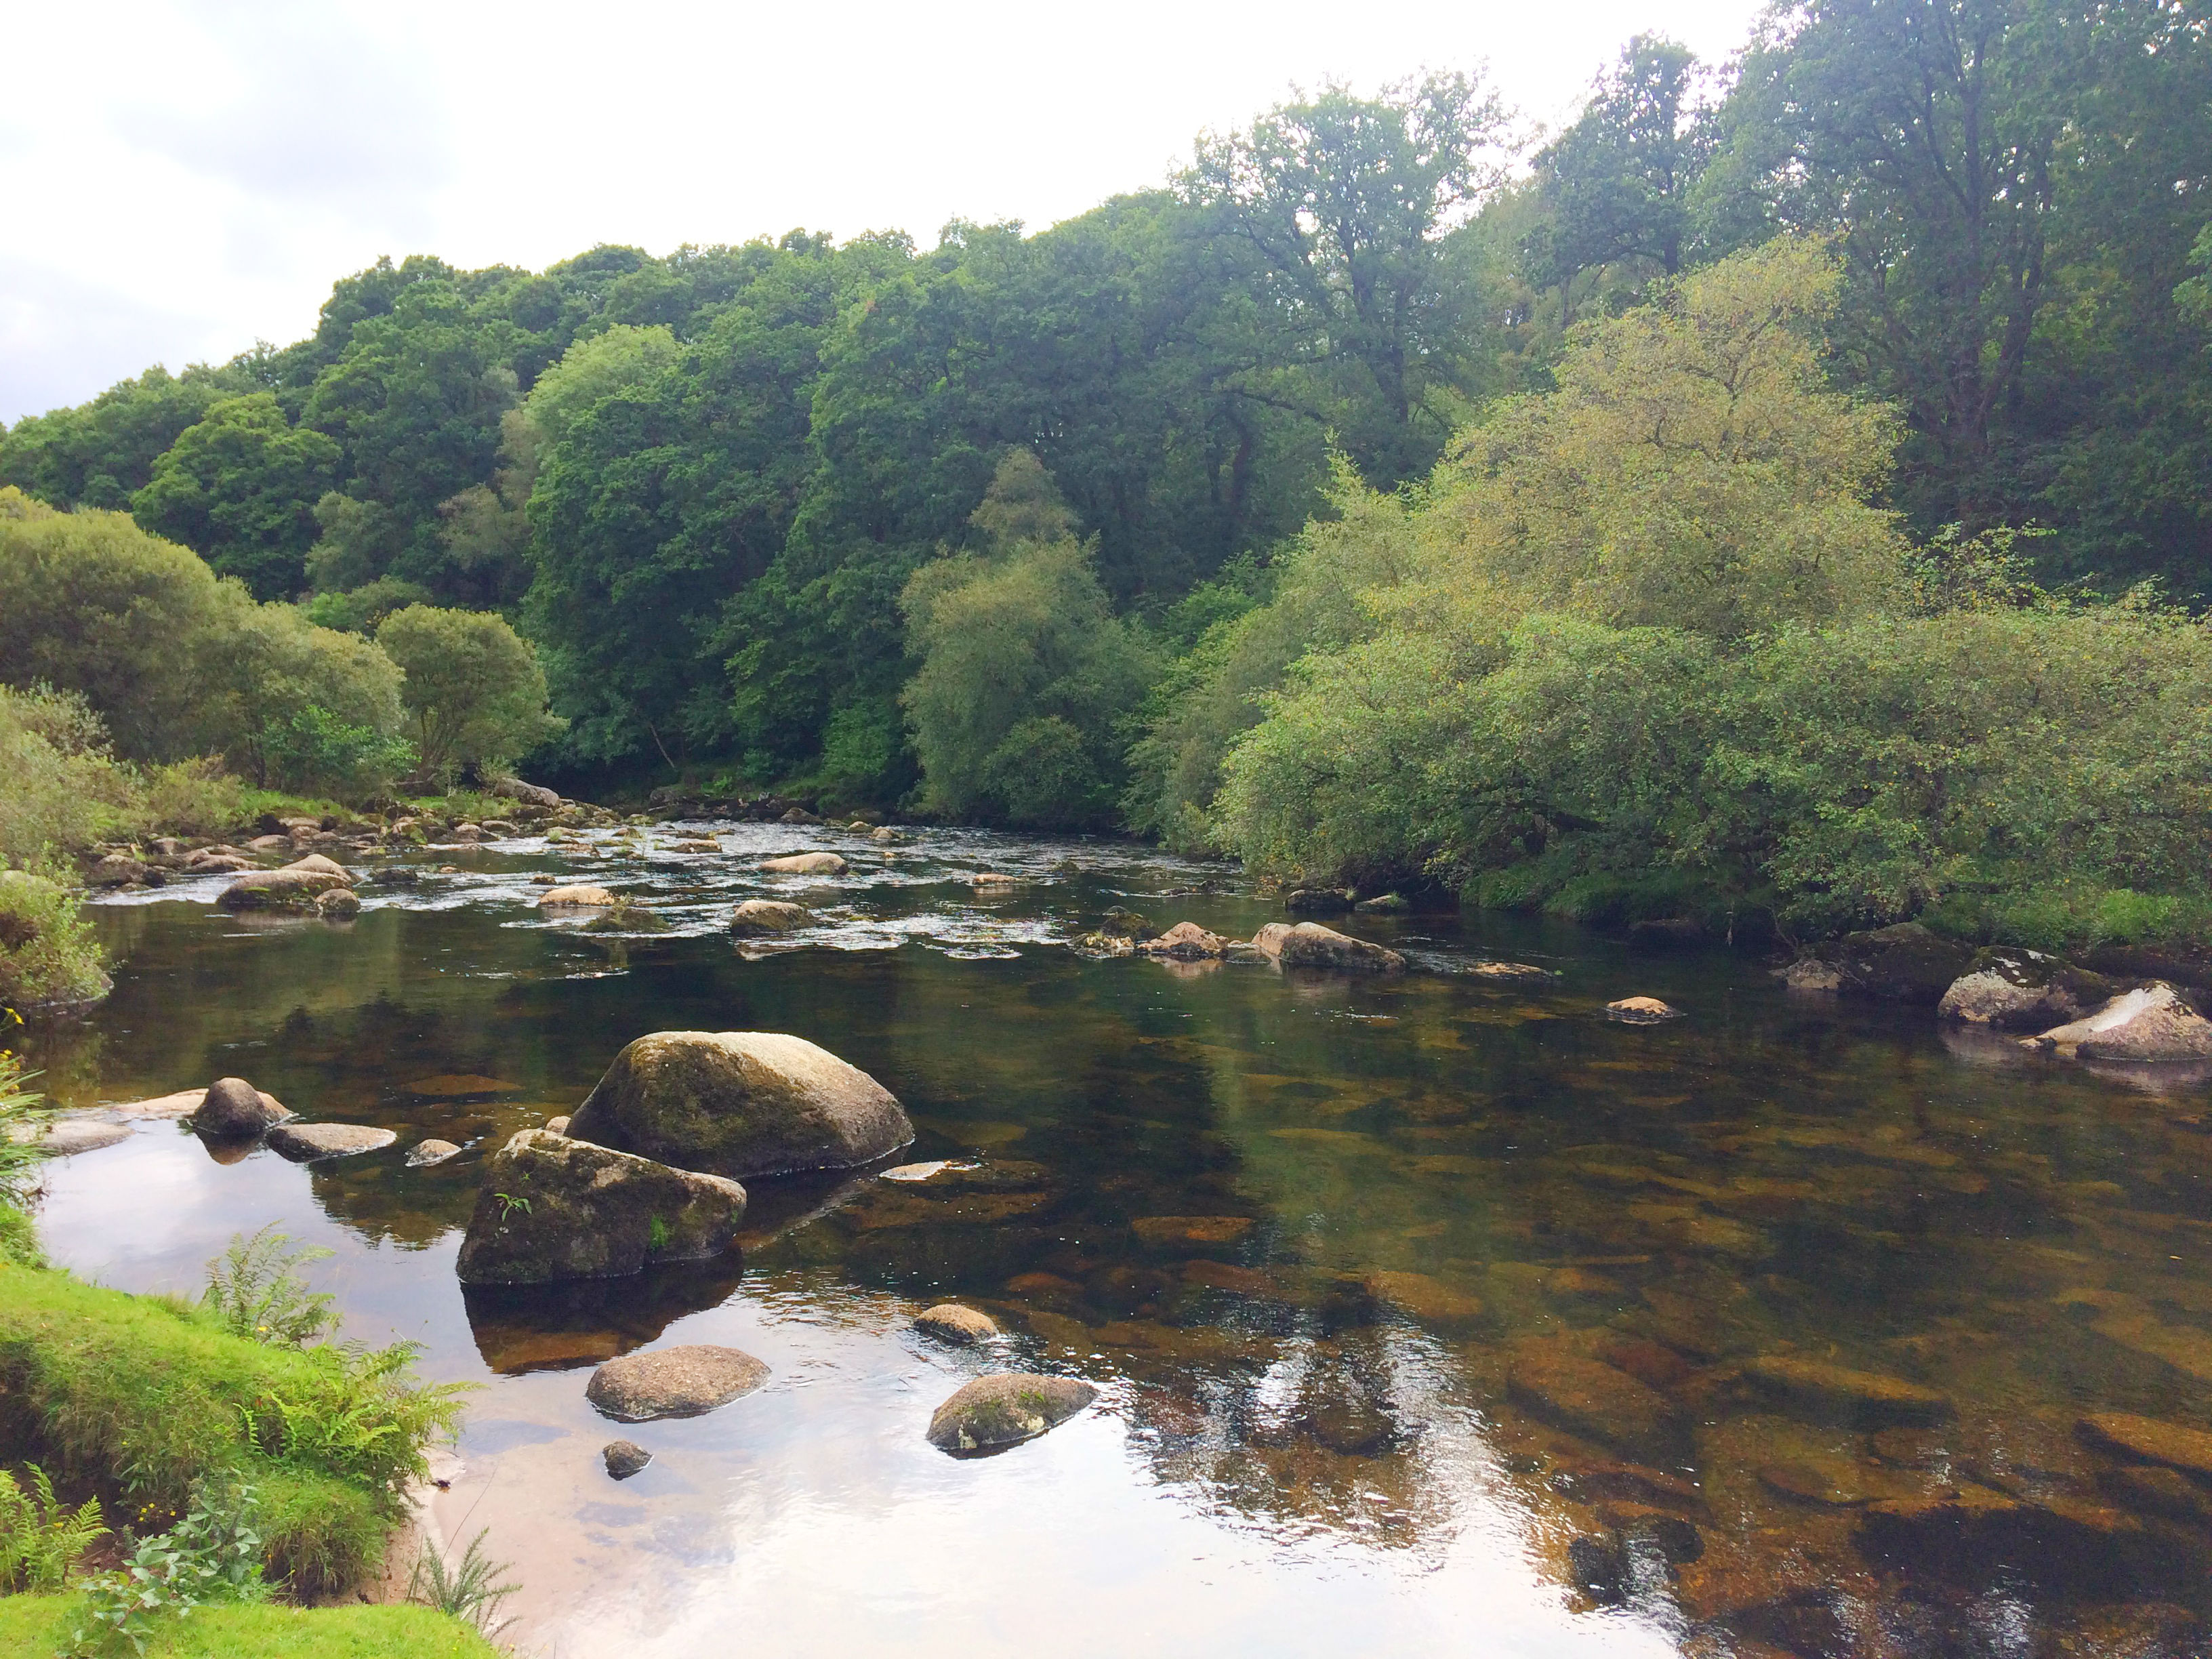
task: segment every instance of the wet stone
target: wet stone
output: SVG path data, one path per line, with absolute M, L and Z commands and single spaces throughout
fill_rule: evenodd
M 970 1381 L 938 1407 L 928 1425 L 927 1438 L 938 1449 L 956 1455 L 973 1455 L 991 1452 L 1037 1437 L 1079 1413 L 1097 1397 L 1096 1387 L 1078 1379 L 1024 1373 L 999 1373 Z
M 111 1146 L 130 1139 L 132 1132 L 125 1125 L 88 1120 L 65 1120 L 51 1124 L 35 1142 L 42 1152 L 54 1157 L 69 1157 Z
M 604 1415 L 624 1423 L 702 1415 L 760 1388 L 770 1374 L 768 1364 L 738 1349 L 711 1345 L 687 1345 L 624 1356 L 599 1365 L 586 1389 L 586 1398 Z
M 1681 1012 L 1660 1000 L 1645 996 L 1635 996 L 1610 1002 L 1605 1006 L 1607 1018 L 1618 1023 L 1644 1025 L 1660 1024 L 1682 1018 Z
M 1367 1274 L 1365 1285 L 1376 1297 L 1422 1322 L 1443 1325 L 1463 1323 L 1480 1318 L 1485 1310 L 1480 1299 L 1456 1290 L 1430 1275 L 1413 1272 L 1386 1270 Z
M 629 1440 L 615 1440 L 602 1449 L 602 1457 L 607 1474 L 617 1481 L 624 1480 L 641 1472 L 652 1462 L 653 1453 Z
M 2126 1413 L 2095 1413 L 2081 1417 L 2076 1429 L 2085 1441 L 2102 1449 L 2140 1462 L 2163 1464 L 2212 1480 L 2212 1432 L 2140 1415 Z
M 982 1312 L 955 1303 L 935 1305 L 915 1316 L 915 1328 L 924 1334 L 956 1346 L 971 1346 L 994 1338 L 1000 1334 L 996 1323 Z
M 463 1148 L 452 1142 L 433 1138 L 420 1141 L 409 1150 L 404 1161 L 408 1168 L 428 1167 L 441 1164 L 459 1154 Z
M 338 1123 L 301 1123 L 287 1121 L 271 1127 L 266 1137 L 269 1146 L 295 1162 L 356 1155 L 382 1149 L 393 1144 L 398 1138 L 394 1131 L 374 1127 Z

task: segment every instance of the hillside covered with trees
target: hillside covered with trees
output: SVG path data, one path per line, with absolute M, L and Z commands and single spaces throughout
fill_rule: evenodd
M 2212 45 L 2201 9 L 2158 0 L 2072 8 L 2051 0 L 1820 1 L 1777 9 L 1726 66 L 1646 36 L 1598 74 L 1580 118 L 1538 143 L 1479 77 L 1431 74 L 1367 100 L 1330 88 L 1200 141 L 1185 171 L 1049 229 L 953 222 L 928 249 L 896 232 L 677 250 L 599 246 L 541 272 L 390 259 L 337 282 L 312 337 L 172 375 L 161 368 L 0 433 L 0 592 L 31 591 L 31 556 L 116 571 L 146 613 L 188 623 L 118 668 L 68 617 L 94 600 L 46 575 L 51 628 L 0 616 L 0 678 L 79 695 L 126 757 L 376 778 L 518 759 L 575 788 L 780 793 L 1020 827 L 1133 830 L 1310 880 L 1406 882 L 1594 916 L 1753 913 L 1814 931 L 1927 913 L 2022 936 L 2181 927 L 2205 914 L 2212 532 Z M 462 732 L 465 659 L 502 690 L 494 731 Z

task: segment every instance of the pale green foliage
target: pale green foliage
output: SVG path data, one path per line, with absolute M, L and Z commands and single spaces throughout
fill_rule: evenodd
M 0 1007 L 27 1008 L 86 1002 L 105 994 L 109 986 L 96 936 L 75 890 L 46 875 L 0 866 Z
M 294 1246 L 289 1237 L 269 1224 L 251 1235 L 235 1234 L 225 1253 L 210 1262 L 202 1304 L 234 1334 L 273 1346 L 306 1346 L 325 1337 L 338 1323 L 332 1295 L 312 1291 L 299 1276 L 301 1267 L 332 1255 L 327 1249 Z
M 441 780 L 465 764 L 487 770 L 507 764 L 558 732 L 562 725 L 547 713 L 546 681 L 533 649 L 498 615 L 413 605 L 389 615 L 378 628 L 377 644 L 406 675 L 400 693 L 423 774 Z
M 1188 850 L 1201 849 L 1211 842 L 1205 812 L 1219 787 L 1221 764 L 1235 739 L 1262 717 L 1259 694 L 1277 688 L 1291 665 L 1309 653 L 1343 646 L 1363 635 L 1370 624 L 1360 595 L 1404 580 L 1413 568 L 1407 495 L 1378 494 L 1363 484 L 1348 460 L 1335 458 L 1328 517 L 1315 520 L 1278 559 L 1270 601 L 1206 631 L 1192 652 L 1176 665 L 1158 702 L 1162 707 L 1129 755 L 1132 781 L 1122 807 L 1130 827 Z
M 94 512 L 57 514 L 8 490 L 0 490 L 0 676 L 17 689 L 44 685 L 80 695 L 101 720 L 123 759 L 174 763 L 218 752 L 262 784 L 291 784 L 265 738 L 313 708 L 343 725 L 388 738 L 399 729 L 398 671 L 368 641 L 313 625 L 289 605 L 257 605 L 240 582 L 218 579 L 194 553 L 147 534 L 124 514 Z M 383 786 L 373 769 L 356 785 L 365 793 Z
M 185 1617 L 198 1607 L 267 1601 L 270 1591 L 264 1580 L 255 1489 L 227 1473 L 194 1480 L 186 1513 L 167 1534 L 141 1539 L 121 1568 L 88 1580 L 80 1620 L 69 1652 L 71 1659 L 93 1659 L 126 1646 L 142 1655 L 156 1632 L 157 1621 Z
M 16 1053 L 0 1046 L 0 1266 L 33 1267 L 43 1266 L 43 1258 L 27 1208 L 30 1182 L 27 1178 L 46 1155 L 33 1143 L 51 1117 L 51 1109 L 44 1106 L 42 1096 L 23 1086 L 30 1079 Z M 21 1023 L 21 1016 L 0 1001 L 0 1031 Z
M 2203 893 L 2212 804 L 2212 630 L 2141 603 L 2096 608 L 2054 601 L 2026 581 L 2009 537 L 1948 538 L 1909 557 L 1887 514 L 1870 507 L 1892 439 L 1887 416 L 1820 390 L 1808 325 L 1824 313 L 1832 278 L 1818 249 L 1784 242 L 1723 262 L 1669 289 L 1657 304 L 1582 331 L 1558 372 L 1559 391 L 1512 404 L 1464 436 L 1394 532 L 1409 573 L 1346 595 L 1359 632 L 1300 658 L 1228 759 L 1215 818 L 1221 838 L 1255 866 L 1329 879 L 1426 872 L 1487 903 L 1542 903 L 1580 917 L 1767 911 L 1786 928 L 1828 929 L 1942 910 L 1983 928 L 2037 884 L 2073 882 L 2084 892 Z
M 88 1498 L 73 1510 L 56 1498 L 51 1478 L 41 1467 L 27 1464 L 28 1486 L 7 1470 L 0 1469 L 0 1589 L 48 1593 L 62 1590 L 76 1560 L 92 1543 L 106 1532 L 97 1498 Z
M 915 573 L 902 593 L 909 651 L 921 665 L 902 694 L 929 809 L 957 816 L 984 816 L 1034 827 L 1073 827 L 1103 821 L 1109 815 L 1119 780 L 1116 723 L 1133 708 L 1146 682 L 1151 651 L 1128 623 L 1115 616 L 1093 568 L 1091 549 L 1074 539 L 1048 476 L 1029 451 L 1015 451 L 1006 459 L 975 520 L 990 550 L 939 558 Z
M 468 1621 L 488 1638 L 495 1636 L 509 1621 L 496 1617 L 501 1603 L 520 1589 L 519 1583 L 494 1582 L 514 1570 L 512 1564 L 493 1561 L 483 1549 L 488 1528 L 471 1538 L 458 1563 L 448 1565 L 443 1554 L 425 1542 L 410 1571 L 408 1600 Z
M 681 359 L 684 349 L 667 327 L 617 325 L 570 346 L 559 361 L 538 378 L 523 407 L 536 442 L 543 447 L 556 444 L 605 397 L 648 380 Z M 509 423 L 501 434 L 511 453 L 520 447 L 514 427 Z

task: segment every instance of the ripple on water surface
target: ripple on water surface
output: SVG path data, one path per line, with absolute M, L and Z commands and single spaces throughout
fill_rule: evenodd
M 307 1115 L 394 1129 L 390 1151 L 297 1166 L 262 1151 L 219 1163 L 167 1117 L 53 1170 L 41 1221 L 58 1259 L 123 1286 L 187 1290 L 233 1231 L 270 1222 L 338 1252 L 325 1271 L 358 1337 L 413 1337 L 434 1374 L 483 1382 L 443 1515 L 520 1565 L 524 1644 L 569 1656 L 721 1653 L 732 1631 L 793 1652 L 866 1645 L 902 1652 L 2159 1653 L 2197 1651 L 2212 1600 L 2212 1470 L 2175 1462 L 2155 1435 L 2212 1425 L 2212 1228 L 2203 1080 L 2106 1077 L 1938 1034 L 1923 1016 L 1787 999 L 1750 958 L 1693 950 L 1636 956 L 1604 937 L 1492 917 L 1352 916 L 1339 925 L 1407 951 L 1416 972 L 1376 981 L 1081 956 L 1066 947 L 1115 906 L 1243 938 L 1277 915 L 1224 870 L 1120 844 L 923 830 L 888 848 L 842 831 L 701 822 L 431 851 L 401 861 L 416 884 L 368 885 L 358 921 L 246 923 L 211 908 L 221 882 L 196 882 L 95 907 L 118 966 L 116 994 L 85 1024 L 31 1035 L 57 1095 L 86 1108 L 242 1074 Z M 886 1183 L 869 1171 L 755 1182 L 739 1258 L 608 1284 L 463 1292 L 452 1265 L 488 1147 L 578 1103 L 623 1042 L 656 1029 L 788 1030 L 871 1071 L 908 1104 L 931 1180 Z M 617 1486 L 598 1458 L 617 1431 L 583 1401 L 591 1364 L 675 1341 L 731 1344 L 772 1366 L 765 1388 L 707 1416 L 626 1429 L 653 1462 Z M 1001 1368 L 1079 1373 L 1103 1389 L 1089 1412 L 1003 1456 L 948 1459 L 922 1438 L 931 1412 L 967 1377 Z M 607 886 L 657 921 L 604 931 L 536 906 L 544 875 Z M 1002 1334 L 961 1349 L 916 1335 L 912 1316 L 945 1299 L 988 1313 Z M 803 903 L 814 922 L 769 941 L 727 937 L 729 911 L 749 896 Z M 1658 995 L 1689 1016 L 1661 1029 L 1607 1024 L 1605 1002 Z M 834 878 L 763 872 L 763 858 L 821 848 L 848 860 Z M 410 1170 L 406 1149 L 433 1136 L 465 1149 L 449 1163 Z

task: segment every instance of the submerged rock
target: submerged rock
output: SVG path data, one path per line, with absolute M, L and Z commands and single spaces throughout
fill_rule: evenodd
M 1404 971 L 1407 962 L 1401 953 L 1368 941 L 1355 939 L 1316 923 L 1304 922 L 1294 925 L 1271 923 L 1263 926 L 1252 941 L 1254 947 L 1280 966 L 1324 969 L 1349 972 L 1389 974 Z
M 1637 996 L 1609 1002 L 1605 1008 L 1608 1019 L 1620 1023 L 1636 1024 L 1657 1024 L 1683 1017 L 1681 1012 L 1660 1000 L 1645 996 Z
M 929 1308 L 915 1317 L 915 1328 L 923 1334 L 957 1346 L 972 1346 L 999 1335 L 999 1328 L 985 1313 L 960 1304 L 947 1303 Z
M 841 855 L 829 852 L 811 852 L 764 860 L 759 866 L 764 872 L 781 873 L 841 875 L 848 871 L 848 863 Z
M 1937 1006 L 1940 1018 L 1997 1028 L 2038 1029 L 2076 1018 L 2109 999 L 2115 988 L 2100 975 L 2086 973 L 2039 951 L 1990 949 L 1977 953 L 1970 970 L 1952 983 Z
M 1411 909 L 1410 902 L 1401 895 L 1395 892 L 1389 892 L 1356 902 L 1352 908 L 1355 912 L 1371 914 L 1404 914 Z
M 1285 906 L 1287 912 L 1293 915 L 1340 914 L 1352 909 L 1352 903 L 1348 893 L 1338 890 L 1322 888 L 1297 888 L 1285 893 Z
M 2079 1058 L 2149 1061 L 2195 1060 L 2212 1056 L 2212 1025 L 2172 986 L 2160 981 L 2112 998 L 2088 1017 L 2053 1029 L 2027 1040 L 2028 1045 Z
M 653 1453 L 629 1440 L 615 1440 L 602 1449 L 603 1463 L 608 1475 L 617 1481 L 624 1480 L 642 1471 L 652 1462 Z
M 2167 1466 L 2212 1480 L 2212 1432 L 2148 1417 L 2129 1413 L 2094 1413 L 2080 1419 L 2076 1429 L 2081 1438 L 2103 1449 L 2142 1462 Z
M 758 1358 L 735 1348 L 708 1345 L 689 1345 L 623 1356 L 599 1366 L 586 1389 L 586 1399 L 604 1415 L 625 1423 L 702 1415 L 760 1388 L 770 1374 L 770 1368 Z
M 780 1033 L 672 1031 L 641 1036 L 624 1048 L 570 1121 L 570 1137 L 684 1167 L 742 1177 L 867 1164 L 912 1141 L 914 1127 L 898 1101 L 867 1074 L 803 1038 Z
M 38 1149 L 51 1157 L 69 1157 L 107 1147 L 130 1139 L 132 1132 L 122 1124 L 83 1119 L 53 1121 L 35 1140 Z
M 736 1181 L 683 1170 L 543 1130 L 526 1130 L 515 1135 L 486 1163 L 483 1182 L 459 1255 L 456 1271 L 464 1284 L 523 1284 L 627 1276 L 655 1261 L 710 1259 L 729 1249 L 745 1209 L 745 1190 Z
M 936 1409 L 928 1425 L 927 1438 L 938 1449 L 954 1454 L 988 1452 L 1036 1437 L 1077 1414 L 1097 1398 L 1097 1389 L 1079 1379 L 1022 1373 L 1001 1373 L 978 1378 L 964 1385 Z
M 889 826 L 874 829 L 870 837 L 872 842 L 880 845 L 895 845 L 902 843 L 906 838 L 900 831 Z
M 1242 1238 L 1255 1224 L 1251 1217 L 1211 1214 L 1207 1216 L 1161 1216 L 1138 1218 L 1130 1225 L 1140 1241 L 1152 1248 L 1204 1249 L 1232 1243 Z
M 799 904 L 771 900 L 752 899 L 740 902 L 732 914 L 729 926 L 729 932 L 740 937 L 778 934 L 805 927 L 813 921 L 812 914 Z
M 1512 1344 L 1509 1351 L 1508 1393 L 1525 1408 L 1568 1431 L 1607 1444 L 1638 1450 L 1674 1444 L 1683 1437 L 1685 1423 L 1674 1402 L 1626 1372 L 1584 1353 L 1561 1338 L 1530 1338 Z
M 1894 1376 L 1853 1370 L 1785 1354 L 1757 1357 L 1744 1368 L 1747 1378 L 1767 1392 L 1799 1407 L 1864 1426 L 1934 1422 L 1952 1414 L 1952 1401 L 1939 1391 Z
M 422 1140 L 410 1148 L 405 1158 L 405 1164 L 410 1168 L 429 1167 L 441 1164 L 459 1155 L 463 1149 L 459 1146 L 449 1141 L 434 1138 Z
M 199 1133 L 214 1139 L 245 1139 L 258 1136 L 294 1115 L 271 1097 L 255 1090 L 250 1084 L 238 1078 L 222 1078 L 212 1084 L 185 1121 Z
M 368 1126 L 325 1122 L 303 1124 L 289 1121 L 270 1127 L 266 1136 L 269 1146 L 287 1158 L 301 1162 L 326 1158 L 351 1156 L 382 1149 L 393 1144 L 398 1137 L 392 1130 Z
M 315 903 L 315 910 L 324 920 L 349 920 L 358 916 L 362 908 L 361 900 L 350 887 L 332 887 L 318 896 Z

